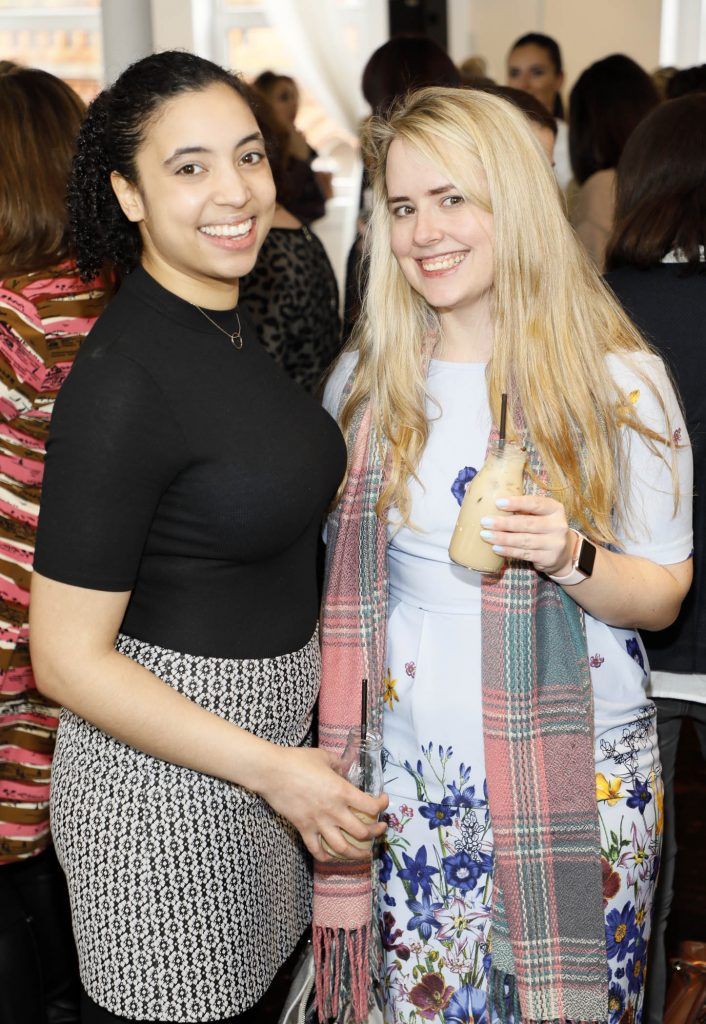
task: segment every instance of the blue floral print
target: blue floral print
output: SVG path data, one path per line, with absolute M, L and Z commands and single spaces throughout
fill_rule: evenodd
M 626 971 L 629 992 L 635 994 L 639 993 L 644 982 L 647 950 L 645 942 L 640 935 L 636 942 L 632 958 L 627 964 Z
M 453 855 L 444 857 L 442 861 L 445 876 L 449 886 L 454 886 L 464 893 L 474 889 L 482 871 L 481 865 L 470 856 L 465 850 L 461 849 Z
M 469 466 L 464 466 L 458 473 L 451 487 L 451 492 L 460 506 L 462 504 L 467 486 L 477 474 L 477 470 L 473 467 Z
M 419 812 L 421 816 L 428 819 L 429 827 L 432 830 L 438 827 L 451 825 L 453 820 L 454 803 L 450 797 L 445 797 L 441 803 L 432 803 L 426 806 L 421 806 Z
M 401 853 L 406 867 L 398 871 L 398 877 L 408 882 L 411 895 L 415 897 L 420 886 L 424 894 L 429 895 L 431 891 L 431 879 L 434 874 L 438 874 L 438 868 L 427 865 L 427 849 L 422 845 L 413 859 L 406 852 Z
M 649 790 L 647 781 L 636 778 L 635 783 L 633 788 L 628 790 L 630 794 L 627 800 L 627 806 L 638 809 L 644 815 L 646 805 L 651 801 L 652 797 Z
M 441 929 L 441 924 L 434 915 L 441 909 L 443 904 L 439 902 L 432 903 L 429 894 L 424 894 L 421 901 L 407 900 L 407 905 L 413 912 L 412 918 L 408 921 L 407 928 L 411 930 L 418 930 L 422 938 L 428 940 L 431 936 L 432 928 Z
M 388 816 L 388 833 L 380 854 L 381 928 L 386 961 L 384 985 L 386 1024 L 499 1024 L 496 1015 L 487 1012 L 487 977 L 491 962 L 490 908 L 492 892 L 493 849 L 486 780 L 468 764 L 455 762 L 452 748 L 429 741 L 398 763 L 388 750 L 385 773 L 409 779 L 417 799 L 394 805 Z M 662 807 L 661 779 L 646 768 L 645 751 L 651 743 L 652 714 L 649 709 L 603 739 L 601 771 L 596 773 L 596 792 L 602 836 L 602 859 L 609 988 L 608 1024 L 620 1024 L 626 1012 L 636 1024 L 641 1017 L 651 905 L 650 879 L 658 862 Z
M 627 653 L 639 666 L 645 673 L 645 667 L 644 658 L 637 637 L 633 637 L 625 641 Z
M 608 1000 L 609 1018 L 609 1024 L 617 1024 L 624 1010 L 625 1004 L 625 998 L 619 984 L 611 984 L 609 988 Z
M 488 1018 L 485 995 L 469 985 L 464 985 L 452 998 L 444 1015 L 444 1024 L 488 1024 Z
M 635 909 L 632 904 L 626 903 L 621 911 L 614 910 L 610 912 L 606 919 L 606 946 L 609 960 L 615 959 L 621 962 L 633 949 L 637 934 L 635 919 Z

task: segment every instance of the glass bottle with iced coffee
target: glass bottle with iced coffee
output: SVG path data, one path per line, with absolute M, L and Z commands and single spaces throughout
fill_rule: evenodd
M 486 573 L 499 573 L 503 566 L 505 558 L 492 550 L 492 546 L 480 537 L 481 519 L 487 516 L 499 517 L 512 514 L 497 507 L 495 503 L 497 498 L 519 496 L 523 494 L 523 481 L 526 453 L 517 443 L 506 440 L 507 395 L 503 393 L 500 424 L 498 440 L 490 444 L 486 462 L 467 487 L 449 547 L 449 556 L 455 562 L 470 569 Z

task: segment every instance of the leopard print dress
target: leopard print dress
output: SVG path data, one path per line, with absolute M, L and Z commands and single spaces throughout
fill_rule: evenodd
M 338 353 L 341 342 L 341 331 L 337 282 L 332 267 L 321 242 L 306 226 L 297 229 L 283 228 L 271 229 L 262 247 L 254 270 L 241 281 L 240 297 L 247 307 L 256 325 L 261 343 L 276 362 L 294 379 L 312 393 L 316 390 L 324 373 Z

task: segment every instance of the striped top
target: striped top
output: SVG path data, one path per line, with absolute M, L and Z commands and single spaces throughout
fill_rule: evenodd
M 36 855 L 49 844 L 49 777 L 59 713 L 36 690 L 29 657 L 28 638 L 28 605 L 47 433 L 56 395 L 68 373 L 80 345 L 106 303 L 103 281 L 81 282 L 76 267 L 68 261 L 46 270 L 0 279 L 0 864 Z

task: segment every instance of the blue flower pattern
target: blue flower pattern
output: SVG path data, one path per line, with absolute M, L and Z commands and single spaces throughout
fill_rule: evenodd
M 458 473 L 451 486 L 451 492 L 460 506 L 462 504 L 467 486 L 473 479 L 477 473 L 476 468 L 469 466 L 464 466 Z
M 419 799 L 391 810 L 387 835 L 380 854 L 381 909 L 385 907 L 383 937 L 387 960 L 382 993 L 386 996 L 386 1024 L 419 1024 L 432 1019 L 441 1024 L 499 1024 L 495 1012 L 491 1020 L 487 1008 L 487 976 L 491 961 L 490 908 L 492 889 L 492 842 L 486 782 L 465 763 L 455 764 L 452 748 L 430 742 L 418 748 L 419 755 L 399 763 L 386 751 L 386 772 L 407 775 Z M 618 1024 L 628 1009 L 636 1022 L 641 1019 L 652 894 L 645 881 L 658 859 L 661 822 L 657 820 L 655 794 L 661 794 L 661 779 L 641 775 L 637 769 L 649 732 L 650 711 L 645 711 L 616 737 L 604 742 L 602 772 L 609 764 L 611 781 L 619 777 L 622 783 L 616 804 L 598 803 L 604 841 L 602 855 L 608 876 L 620 879 L 617 891 L 604 894 L 609 988 L 609 1024 Z M 410 995 L 427 974 L 443 971 L 446 1003 L 438 1011 L 421 1011 Z M 643 879 L 639 861 L 646 849 L 651 861 Z M 628 828 L 637 820 L 644 830 Z

